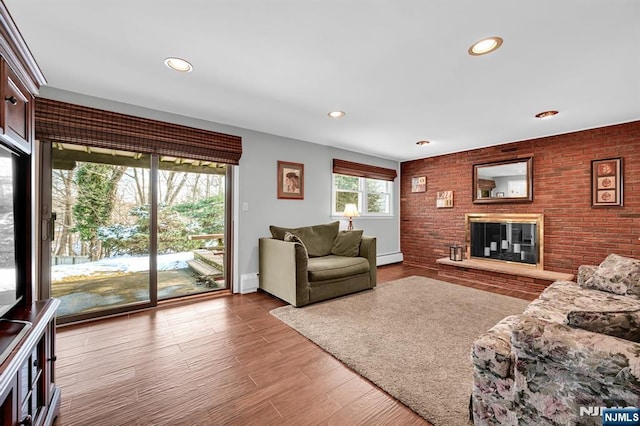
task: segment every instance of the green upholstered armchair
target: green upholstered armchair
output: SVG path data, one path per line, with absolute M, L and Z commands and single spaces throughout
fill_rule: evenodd
M 271 226 L 273 238 L 259 238 L 259 285 L 261 289 L 297 307 L 324 300 L 372 288 L 376 285 L 376 237 L 362 236 L 362 231 L 338 231 L 339 221 L 328 224 L 297 228 L 283 228 Z M 285 233 L 289 237 L 294 236 L 292 241 L 285 241 Z

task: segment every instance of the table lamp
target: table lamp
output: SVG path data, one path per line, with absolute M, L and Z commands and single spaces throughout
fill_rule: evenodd
M 356 205 L 351 203 L 347 203 L 345 207 L 343 214 L 344 217 L 349 217 L 348 231 L 349 230 L 353 230 L 353 226 L 352 217 L 359 217 L 359 213 Z

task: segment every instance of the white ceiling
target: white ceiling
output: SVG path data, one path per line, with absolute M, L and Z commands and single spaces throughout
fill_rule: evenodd
M 122 0 L 100 1 L 74 0 L 4 0 L 46 77 L 51 87 L 217 122 L 399 160 L 408 160 L 640 119 L 640 1 L 636 0 L 484 0 L 173 0 Z M 503 47 L 488 56 L 472 57 L 466 51 L 474 41 L 493 35 L 504 37 Z M 181 75 L 164 67 L 163 60 L 170 55 L 191 60 L 195 70 Z M 558 109 L 561 114 L 549 120 L 534 119 L 536 112 Z M 346 110 L 346 117 L 338 120 L 326 117 L 330 110 Z M 432 143 L 420 149 L 415 142 L 426 139 Z

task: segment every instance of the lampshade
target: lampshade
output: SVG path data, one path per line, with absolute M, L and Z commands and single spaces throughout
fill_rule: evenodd
M 351 203 L 347 204 L 346 205 L 343 214 L 344 217 L 359 217 L 359 213 L 356 205 Z

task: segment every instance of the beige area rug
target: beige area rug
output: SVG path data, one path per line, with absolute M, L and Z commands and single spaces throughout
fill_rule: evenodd
M 423 277 L 412 276 L 380 285 L 372 290 L 300 308 L 289 306 L 273 309 L 270 313 L 298 331 L 351 368 L 380 387 L 434 425 L 468 425 L 468 406 L 472 383 L 472 368 L 470 358 L 470 347 L 475 338 L 506 316 L 523 312 L 528 302 L 520 299 L 499 295 Z

